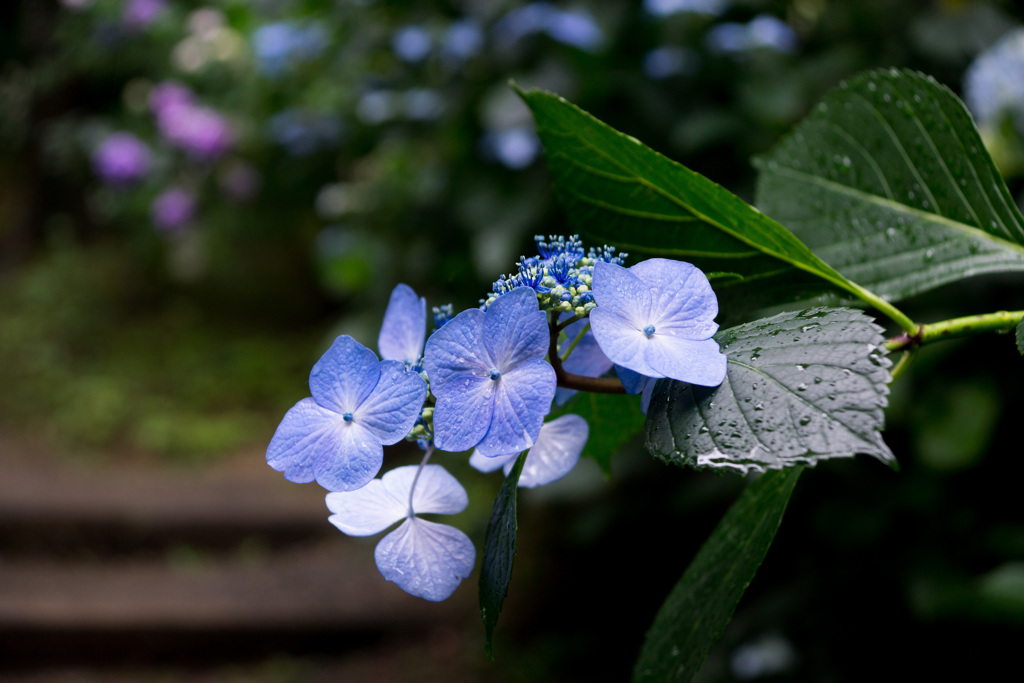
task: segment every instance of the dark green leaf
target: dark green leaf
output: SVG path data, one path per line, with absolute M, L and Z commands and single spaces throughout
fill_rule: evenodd
M 649 451 L 667 462 L 698 467 L 733 468 L 741 471 L 775 469 L 798 464 L 813 464 L 822 459 L 868 454 L 892 465 L 896 461 L 881 437 L 888 391 L 890 360 L 886 357 L 881 329 L 867 316 L 856 310 L 818 308 L 796 313 L 785 313 L 718 332 L 716 337 L 728 359 L 727 378 L 720 387 L 699 387 L 668 380 L 659 381 L 650 402 L 645 434 Z
M 1024 222 L 966 109 L 953 93 L 930 78 L 910 71 L 888 70 L 862 74 L 830 93 L 809 117 L 768 154 L 756 162 L 760 170 L 756 203 L 766 212 L 782 222 L 820 256 L 846 276 L 888 299 L 896 300 L 976 274 L 1024 270 Z
M 485 649 L 487 656 L 493 659 L 492 652 L 493 633 L 510 581 L 516 549 L 516 510 L 518 482 L 527 454 L 524 450 L 518 457 L 502 485 L 493 507 L 486 534 L 479 586 L 479 594 L 482 616 L 485 626 Z
M 660 609 L 648 634 L 634 671 L 633 680 L 639 682 L 690 681 L 730 620 L 741 597 L 763 560 L 773 540 L 801 470 L 797 467 L 763 475 L 749 485 L 721 520 Z
M 842 289 L 886 312 L 907 329 L 916 329 L 905 316 L 829 267 L 788 230 L 720 186 L 608 126 L 557 96 L 538 91 L 520 93 L 534 114 L 557 194 L 575 227 L 590 239 L 617 245 L 631 252 L 684 259 L 711 273 L 730 273 L 715 289 L 723 303 L 722 310 L 733 314 L 736 310 L 805 299 Z
M 640 397 L 612 394 L 604 394 L 580 392 L 566 406 L 555 413 L 552 417 L 557 417 L 563 414 L 574 413 L 584 418 L 589 426 L 589 437 L 583 452 L 584 456 L 592 457 L 606 474 L 611 473 L 611 457 L 630 439 L 643 430 L 645 418 L 640 409 Z
M 1022 319 L 1020 323 L 1018 323 L 1016 330 L 1016 340 L 1018 349 L 1021 354 L 1024 355 L 1024 319 Z

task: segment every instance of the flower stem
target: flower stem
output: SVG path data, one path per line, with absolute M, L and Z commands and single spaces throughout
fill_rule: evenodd
M 1024 311 L 1001 311 L 958 318 L 918 326 L 915 333 L 906 332 L 888 340 L 885 346 L 890 352 L 910 350 L 938 340 L 949 339 L 985 331 L 1009 331 L 1015 329 L 1024 315 Z
M 563 367 L 558 353 L 557 344 L 559 333 L 562 328 L 557 321 L 557 313 L 552 313 L 549 323 L 549 345 L 548 360 L 555 372 L 558 386 L 581 391 L 587 391 L 597 393 L 627 393 L 618 377 L 597 378 L 582 376 L 567 372 Z
M 587 324 L 577 335 L 565 351 L 560 356 L 560 361 L 564 362 L 589 330 L 591 325 Z
M 414 516 L 413 501 L 414 494 L 420 475 L 432 454 L 434 450 L 433 444 L 427 448 L 427 449 L 420 463 L 416 473 L 409 493 L 408 504 L 408 517 Z

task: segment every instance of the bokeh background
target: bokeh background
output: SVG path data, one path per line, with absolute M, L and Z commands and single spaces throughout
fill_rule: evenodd
M 549 89 L 748 199 L 756 179 L 749 158 L 766 150 L 840 80 L 868 67 L 897 66 L 923 70 L 965 97 L 1016 197 L 1024 165 L 1024 12 L 1013 2 L 780 0 L 611 0 L 575 2 L 316 0 L 13 0 L 0 4 L 0 679 L 16 681 L 589 681 L 625 679 L 657 607 L 744 482 L 739 477 L 667 469 L 633 443 L 614 458 L 609 479 L 589 460 L 558 484 L 522 497 L 516 574 L 497 630 L 496 662 L 486 661 L 472 575 L 449 602 L 435 606 L 407 596 L 375 573 L 372 539 L 347 539 L 327 524 L 321 489 L 288 483 L 265 465 L 263 451 L 284 411 L 305 395 L 308 369 L 335 335 L 345 332 L 373 348 L 388 295 L 398 281 L 411 285 L 433 305 L 473 306 L 540 234 L 570 232 L 552 193 L 531 118 L 508 84 Z M 803 475 L 777 541 L 699 680 L 837 681 L 967 675 L 973 680 L 1017 663 L 1024 622 L 1024 514 L 1021 503 L 1021 359 L 1010 336 L 992 336 L 927 348 L 893 388 L 887 440 L 902 464 L 898 474 L 865 459 L 829 463 Z M 918 297 L 906 307 L 921 322 L 1024 305 L 1020 278 L 989 277 Z M 480 546 L 497 482 L 452 459 L 444 462 L 470 489 L 471 507 L 455 520 Z M 397 446 L 387 456 L 392 465 L 416 461 L 416 449 Z

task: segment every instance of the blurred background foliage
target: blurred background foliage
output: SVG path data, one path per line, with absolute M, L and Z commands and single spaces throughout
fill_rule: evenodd
M 507 83 L 555 91 L 604 120 L 749 199 L 755 178 L 749 157 L 766 150 L 840 80 L 868 67 L 903 66 L 923 70 L 965 96 L 1016 196 L 1024 166 L 1024 13 L 1016 3 L 943 0 L 670 0 L 575 2 L 320 0 L 20 0 L 0 5 L 0 427 L 115 458 L 130 452 L 199 464 L 242 447 L 266 444 L 283 412 L 304 394 L 308 368 L 339 329 L 372 346 L 393 284 L 406 281 L 435 305 L 472 306 L 540 233 L 564 233 L 529 114 Z M 929 347 L 894 388 L 887 437 L 904 469 L 898 476 L 867 462 L 830 464 L 806 477 L 746 609 L 705 668 L 704 681 L 791 676 L 823 679 L 867 669 L 881 643 L 921 655 L 929 644 L 962 648 L 953 635 L 970 628 L 997 644 L 1019 635 L 1024 609 L 1024 518 L 1015 504 L 1021 449 L 1009 422 L 1021 406 L 1019 358 L 1007 337 Z M 636 450 L 617 459 L 619 498 L 559 512 L 560 529 L 544 531 L 566 563 L 611 561 L 587 539 L 628 545 L 648 536 L 647 566 L 622 571 L 639 584 L 635 623 L 644 624 L 742 482 L 685 473 L 665 477 Z M 1018 280 L 993 277 L 917 298 L 907 306 L 922 321 L 1021 305 Z M 520 641 L 523 652 L 536 643 L 537 668 L 562 681 L 608 670 L 581 663 L 582 638 L 531 612 L 530 624 L 548 624 Z M 587 633 L 617 627 L 601 609 L 607 581 L 557 573 L 549 582 L 589 617 Z M 625 672 L 641 635 L 634 633 L 609 667 Z M 667 525 L 681 521 L 679 548 L 663 548 Z M 657 510 L 633 509 L 657 489 Z

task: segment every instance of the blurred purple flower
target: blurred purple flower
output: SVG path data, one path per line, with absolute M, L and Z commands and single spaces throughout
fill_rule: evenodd
M 141 180 L 149 171 L 151 164 L 151 154 L 147 145 L 134 135 L 124 132 L 116 132 L 107 137 L 92 153 L 92 164 L 95 172 L 104 182 L 116 185 L 127 185 Z
M 157 20 L 166 8 L 167 0 L 127 0 L 123 7 L 121 18 L 122 26 L 131 31 L 141 31 Z
M 206 161 L 213 161 L 224 155 L 233 146 L 234 136 L 228 121 L 219 113 L 212 109 L 188 104 L 179 104 L 169 103 L 156 112 L 158 128 L 163 136 L 173 145 L 183 150 L 193 158 Z
M 158 228 L 168 231 L 174 231 L 182 227 L 192 220 L 196 211 L 196 198 L 192 192 L 181 187 L 171 187 L 166 190 L 156 197 L 150 207 L 152 221 Z
M 176 81 L 163 81 L 153 87 L 149 95 L 149 106 L 151 111 L 158 116 L 169 107 L 176 106 L 193 105 L 195 97 L 192 91 L 186 86 Z
M 314 59 L 324 52 L 330 42 L 330 34 L 321 22 L 312 21 L 305 25 L 292 22 L 278 22 L 267 24 L 256 29 L 251 36 L 252 49 L 255 56 L 258 70 L 263 74 L 270 77 L 276 77 L 284 73 L 295 64 Z

